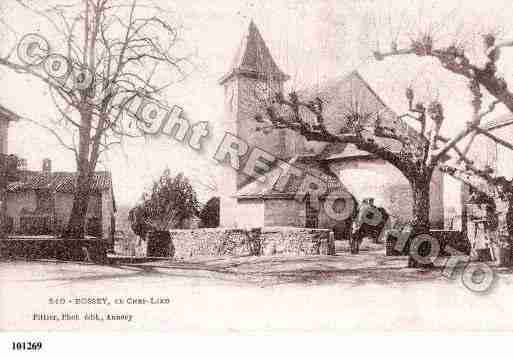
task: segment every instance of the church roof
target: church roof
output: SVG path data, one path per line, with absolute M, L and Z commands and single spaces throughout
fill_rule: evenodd
M 240 199 L 293 198 L 300 190 L 304 176 L 299 177 L 293 174 L 291 175 L 289 180 L 282 191 L 277 187 L 279 175 L 283 176 L 282 169 L 275 163 L 267 175 L 267 181 L 264 183 L 255 179 L 244 186 L 236 193 L 236 197 Z M 327 188 L 327 195 L 334 193 L 348 193 L 348 191 L 337 176 L 322 168 L 321 159 L 317 156 L 297 156 L 288 162 L 289 165 L 301 170 L 305 174 L 309 174 L 318 178 L 326 184 Z
M 324 113 L 326 126 L 331 133 L 340 133 L 347 125 L 347 117 L 354 112 L 369 115 L 362 125 L 365 129 L 363 135 L 373 138 L 393 151 L 399 151 L 402 146 L 396 141 L 379 137 L 375 139 L 373 134 L 375 123 L 379 119 L 382 125 L 409 136 L 413 139 L 417 138 L 417 133 L 409 124 L 398 117 L 397 112 L 384 101 L 382 95 L 373 88 L 357 69 L 348 74 L 330 79 L 318 86 L 299 91 L 299 96 L 306 101 L 318 97 L 324 102 Z M 361 158 L 374 156 L 365 151 L 358 150 L 355 146 L 342 143 L 327 143 L 315 152 L 323 159 Z M 309 114 L 305 115 L 314 116 Z
M 269 50 L 258 29 L 252 20 L 249 25 L 248 33 L 245 35 L 228 72 L 220 81 L 221 85 L 234 75 L 240 74 L 260 78 L 270 78 L 284 81 L 289 78 L 278 66 L 271 55 Z

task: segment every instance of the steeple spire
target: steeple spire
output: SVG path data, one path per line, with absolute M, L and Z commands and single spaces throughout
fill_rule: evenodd
M 245 35 L 228 72 L 220 81 L 220 85 L 224 83 L 233 76 L 239 74 L 262 79 L 271 80 L 286 81 L 289 77 L 277 65 L 272 57 L 268 48 L 253 20 L 251 20 L 247 34 Z

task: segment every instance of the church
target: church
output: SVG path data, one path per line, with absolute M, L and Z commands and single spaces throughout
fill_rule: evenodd
M 283 92 L 289 77 L 276 63 L 256 25 L 251 22 L 228 72 L 220 79 L 220 85 L 224 87 L 225 112 L 223 125 L 226 131 L 242 139 L 251 146 L 259 148 L 272 154 L 284 162 L 322 179 L 327 185 L 326 199 L 333 193 L 343 190 L 351 195 L 358 205 L 366 198 L 373 198 L 376 206 L 385 208 L 395 223 L 409 221 L 412 213 L 412 195 L 410 184 L 394 166 L 350 144 L 337 144 L 309 141 L 299 134 L 289 129 L 275 129 L 269 133 L 255 121 L 255 115 L 261 112 L 261 92 Z M 299 202 L 295 196 L 299 185 L 297 178 L 290 180 L 285 187 L 277 191 L 272 181 L 262 182 L 232 170 L 227 172 L 223 179 L 220 206 L 220 223 L 221 227 L 242 228 L 284 226 L 333 229 L 340 224 L 325 213 L 323 206 L 311 206 L 307 197 Z M 344 113 L 350 107 L 356 105 L 364 111 L 379 115 L 380 121 L 385 121 L 387 126 L 406 132 L 413 131 L 381 98 L 357 70 L 344 76 L 328 80 L 325 84 L 300 91 L 301 98 L 309 100 L 318 97 L 325 103 L 325 117 L 332 129 L 340 129 Z M 444 228 L 443 179 L 441 172 L 435 171 L 431 185 L 431 224 L 433 228 Z M 399 145 L 392 141 L 389 145 L 392 150 Z M 281 170 L 271 165 L 270 172 Z M 369 121 L 376 121 L 376 116 L 370 116 Z M 384 138 L 375 141 L 390 141 Z

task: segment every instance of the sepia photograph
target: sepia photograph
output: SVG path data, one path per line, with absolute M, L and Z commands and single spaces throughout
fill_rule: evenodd
M 512 332 L 513 324 L 513 234 L 513 6 L 511 1 L 359 0 L 221 0 L 0 0 L 0 289 L 0 332 L 120 333 L 163 332 L 202 334 L 255 333 L 453 333 Z M 6 345 L 10 352 L 45 351 L 45 341 L 30 341 L 22 336 Z

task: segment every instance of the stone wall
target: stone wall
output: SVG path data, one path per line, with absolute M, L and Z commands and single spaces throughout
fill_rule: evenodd
M 333 233 L 330 230 L 322 229 L 298 228 L 284 227 L 271 227 L 262 229 L 261 240 L 261 255 L 267 256 L 274 255 L 295 256 L 318 255 L 335 255 L 335 249 Z
M 107 261 L 107 251 L 108 243 L 100 239 L 78 239 L 74 240 L 58 239 L 50 236 L 24 237 L 20 237 L 4 239 L 0 240 L 0 258 L 14 258 L 37 259 L 52 259 L 78 261 L 90 261 L 104 263 Z
M 257 255 L 270 256 L 274 255 L 281 256 L 334 255 L 334 242 L 332 232 L 328 230 L 287 227 L 267 227 L 260 229 L 239 229 L 219 228 L 184 230 L 174 230 L 170 231 L 172 241 L 174 248 L 174 258 L 179 260 L 199 256 L 234 256 Z

